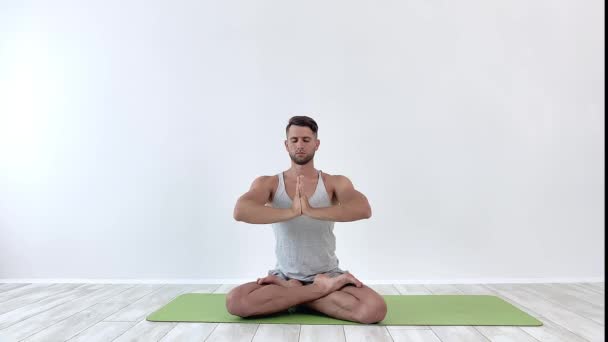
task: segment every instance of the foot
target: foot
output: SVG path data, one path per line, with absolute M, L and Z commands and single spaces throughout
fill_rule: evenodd
M 363 284 L 351 274 L 347 272 L 336 277 L 332 278 L 325 274 L 317 274 L 314 279 L 314 284 L 320 288 L 327 293 L 330 293 L 338 290 L 348 284 L 353 284 L 358 288 L 362 287 Z
M 300 280 L 293 279 L 291 279 L 287 281 L 287 287 L 294 287 L 303 286 L 302 282 L 298 281 Z
M 258 278 L 257 283 L 257 284 L 264 285 L 273 284 L 285 287 L 290 287 L 303 286 L 303 284 L 299 281 L 295 279 L 291 279 L 287 281 L 275 275 L 269 275 L 267 276 L 262 278 Z

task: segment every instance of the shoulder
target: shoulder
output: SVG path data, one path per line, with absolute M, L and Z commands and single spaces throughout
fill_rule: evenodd
M 322 176 L 324 182 L 328 188 L 328 190 L 331 189 L 331 192 L 342 189 L 352 187 L 352 183 L 349 178 L 343 175 L 334 175 L 322 172 Z
M 342 185 L 350 183 L 350 179 L 347 177 L 343 175 L 336 175 L 328 174 L 323 172 L 322 174 L 324 182 L 328 182 L 332 184 L 333 185 Z
M 272 191 L 278 184 L 278 177 L 276 176 L 272 176 L 264 175 L 256 178 L 253 182 L 252 187 L 257 187 L 264 188 L 268 189 Z

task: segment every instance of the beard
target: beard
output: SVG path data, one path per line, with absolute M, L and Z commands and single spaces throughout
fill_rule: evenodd
M 302 156 L 297 156 L 295 153 L 293 154 L 290 153 L 289 155 L 292 161 L 298 165 L 304 165 L 311 161 L 314 157 L 315 153 L 314 150 L 311 154 L 307 154 Z

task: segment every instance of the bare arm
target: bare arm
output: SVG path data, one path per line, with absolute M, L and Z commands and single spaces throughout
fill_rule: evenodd
M 335 187 L 335 191 L 339 204 L 327 207 L 317 208 L 309 207 L 307 215 L 315 219 L 342 222 L 354 221 L 363 219 L 367 219 L 371 217 L 371 208 L 367 199 L 362 193 L 354 189 L 352 182 L 347 177 L 341 176 L 336 176 Z
M 300 215 L 290 208 L 274 208 L 267 205 L 272 191 L 269 178 L 263 176 L 255 179 L 251 186 L 250 190 L 238 199 L 234 209 L 233 216 L 235 220 L 255 224 L 266 224 L 288 220 Z

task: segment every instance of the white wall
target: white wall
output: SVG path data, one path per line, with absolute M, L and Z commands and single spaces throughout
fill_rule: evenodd
M 283 146 L 284 128 L 290 115 L 311 115 L 319 122 L 321 145 L 314 165 L 327 173 L 347 175 L 369 199 L 374 213 L 370 220 L 335 224 L 340 264 L 364 281 L 426 282 L 595 280 L 604 278 L 604 5 L 602 1 L 425 1 L 205 1 L 158 2 L 140 1 L 6 1 L 0 2 L 0 280 L 140 279 L 223 281 L 251 281 L 275 265 L 272 227 L 235 222 L 232 217 L 233 204 L 258 175 L 278 173 L 291 165 Z

